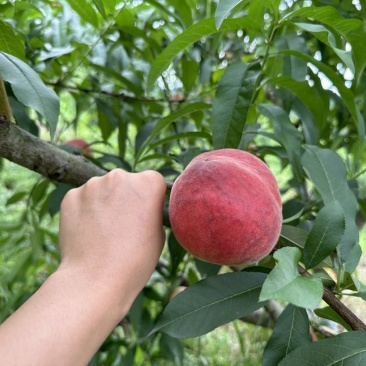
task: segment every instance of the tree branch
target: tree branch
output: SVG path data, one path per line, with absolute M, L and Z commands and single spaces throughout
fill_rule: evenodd
M 104 95 L 111 97 L 118 98 L 127 102 L 132 102 L 161 103 L 182 103 L 186 100 L 182 97 L 167 99 L 169 100 L 158 98 L 150 98 L 143 96 L 137 96 L 129 95 L 123 92 L 111 92 L 103 90 L 94 90 L 89 88 L 85 88 L 77 86 L 69 85 L 61 83 L 47 83 L 54 87 L 58 87 L 69 90 L 76 91 L 87 94 L 91 94 Z
M 324 288 L 323 300 L 339 315 L 346 321 L 353 330 L 366 330 L 366 326 L 353 312 L 336 297 L 332 291 L 327 288 Z
M 353 330 L 366 330 L 366 326 L 349 308 L 340 301 L 330 289 L 324 287 L 323 299 Z M 308 277 L 313 277 L 305 268 L 299 266 L 299 271 L 303 276 Z
M 36 172 L 49 179 L 55 181 L 68 184 L 76 187 L 85 184 L 91 177 L 104 175 L 108 172 L 97 166 L 85 158 L 81 155 L 75 155 L 61 149 L 27 132 L 8 120 L 5 115 L 0 115 L 0 156 L 12 162 Z M 165 208 L 163 214 L 163 224 L 170 227 L 169 214 L 168 209 Z M 167 182 L 168 188 L 171 188 L 171 182 Z
M 6 116 L 0 114 L 0 157 L 4 157 L 10 161 L 36 172 L 47 178 L 52 180 L 69 184 L 73 186 L 79 186 L 88 181 L 92 177 L 106 175 L 106 171 L 93 164 L 82 156 L 71 154 L 27 132 L 8 120 Z

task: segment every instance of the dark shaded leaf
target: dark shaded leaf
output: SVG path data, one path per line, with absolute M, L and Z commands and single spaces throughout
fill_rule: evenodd
M 60 109 L 60 105 L 59 100 L 55 92 L 51 89 L 45 86 L 43 82 L 35 71 L 34 71 L 25 63 L 19 59 L 11 55 L 4 52 L 0 52 L 0 76 L 6 81 L 10 83 L 15 96 L 23 104 L 35 109 L 44 116 L 48 123 L 50 128 L 51 138 L 54 135 L 58 120 Z
M 301 182 L 303 168 L 302 170 L 301 157 L 302 150 L 301 141 L 301 135 L 299 131 L 295 128 L 291 122 L 287 113 L 280 107 L 268 104 L 260 104 L 258 107 L 261 114 L 265 115 L 273 124 L 275 136 L 285 148 L 295 176 Z
M 340 242 L 345 231 L 345 219 L 342 207 L 338 201 L 333 201 L 326 204 L 319 212 L 316 218 L 312 229 L 305 244 L 303 254 L 303 261 L 306 268 L 311 268 L 322 262 L 322 260 L 332 253 Z
M 258 25 L 248 17 L 235 19 L 226 19 L 218 31 L 216 27 L 214 18 L 205 19 L 187 28 L 184 32 L 174 39 L 162 53 L 157 57 L 152 65 L 148 78 L 147 85 L 148 90 L 150 90 L 155 82 L 162 73 L 169 65 L 175 57 L 187 47 L 205 36 L 215 33 L 230 30 L 234 30 L 246 28 L 258 29 Z
M 225 148 L 237 148 L 241 140 L 248 112 L 252 102 L 256 81 L 260 73 L 248 64 L 238 62 L 229 66 L 220 80 L 218 86 L 212 109 L 212 129 L 213 145 L 214 149 Z
M 337 200 L 342 208 L 345 218 L 345 231 L 337 248 L 340 259 L 348 272 L 353 272 L 355 265 L 355 260 L 353 257 L 354 251 L 359 247 L 358 242 L 358 228 L 355 222 L 357 207 L 357 200 L 348 184 L 346 168 L 344 163 L 337 153 L 328 149 L 324 149 L 314 146 L 307 146 L 306 151 L 302 158 L 304 169 L 307 175 L 311 180 L 319 193 L 325 205 Z
M 313 366 L 317 365 L 322 366 L 351 366 L 362 365 L 366 363 L 366 331 L 353 331 L 338 335 L 334 337 L 315 342 L 305 346 L 300 347 L 295 350 L 279 363 L 279 366 Z
M 261 307 L 264 303 L 258 300 L 260 289 L 266 277 L 263 273 L 233 272 L 209 277 L 188 288 L 173 298 L 164 310 L 150 334 L 159 331 L 161 331 L 177 338 L 185 338 L 196 337 L 207 333 L 219 326 L 248 314 Z
M 281 360 L 298 347 L 311 343 L 311 339 L 309 331 L 309 325 L 310 327 L 308 316 L 306 310 L 292 305 L 288 305 L 277 320 L 272 334 L 265 348 L 263 356 L 263 366 L 277 366 Z

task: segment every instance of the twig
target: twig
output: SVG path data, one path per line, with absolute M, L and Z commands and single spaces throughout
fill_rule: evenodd
M 327 304 L 345 320 L 353 330 L 366 330 L 366 326 L 355 314 L 336 297 L 333 292 L 326 288 L 324 290 L 323 299 Z
M 352 330 L 366 330 L 366 326 L 349 308 L 340 301 L 330 289 L 324 287 L 323 299 L 339 316 L 350 326 Z M 299 267 L 299 271 L 303 276 L 308 277 L 313 277 L 307 270 L 300 266 Z
M 137 96 L 129 95 L 123 92 L 111 92 L 103 90 L 95 90 L 88 88 L 84 88 L 77 86 L 69 85 L 57 82 L 59 83 L 46 83 L 49 85 L 55 87 L 59 87 L 64 89 L 76 91 L 88 94 L 94 94 L 105 95 L 111 97 L 118 98 L 128 102 L 132 102 L 161 103 L 180 103 L 185 102 L 185 98 L 168 100 L 161 98 L 150 98 L 142 96 Z

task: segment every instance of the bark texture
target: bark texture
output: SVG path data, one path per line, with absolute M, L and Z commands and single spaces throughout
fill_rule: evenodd
M 66 183 L 74 186 L 78 186 L 82 185 L 93 176 L 100 176 L 104 175 L 108 172 L 100 168 L 80 155 L 75 155 L 65 151 L 31 134 L 20 128 L 15 124 L 10 122 L 6 116 L 0 115 L 0 156 L 10 161 L 34 171 L 51 180 Z

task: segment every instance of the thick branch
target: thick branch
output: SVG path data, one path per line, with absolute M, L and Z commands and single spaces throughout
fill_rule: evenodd
M 327 288 L 324 288 L 323 299 L 353 330 L 366 330 L 366 326 L 351 310 L 338 299 L 332 291 Z M 308 277 L 313 277 L 305 268 L 299 267 L 299 271 L 303 276 Z
M 353 330 L 366 330 L 366 326 L 354 313 L 335 296 L 331 290 L 325 288 L 324 290 L 323 299 L 332 309 L 346 321 Z
M 49 179 L 69 184 L 73 186 L 80 186 L 94 176 L 101 176 L 107 173 L 106 171 L 93 164 L 82 156 L 74 155 L 67 152 L 25 131 L 9 121 L 4 115 L 0 115 L 0 157 L 3 157 L 13 162 L 36 172 Z

